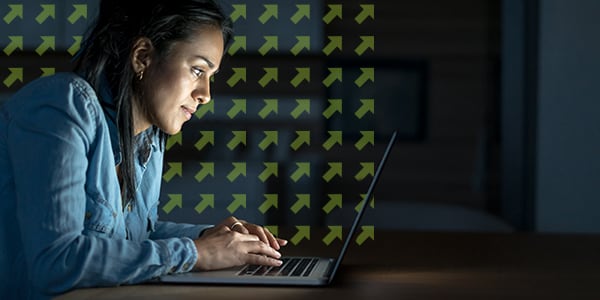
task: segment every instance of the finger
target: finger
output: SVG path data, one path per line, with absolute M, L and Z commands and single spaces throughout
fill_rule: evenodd
M 268 244 L 270 244 L 273 249 L 279 250 L 280 248 L 280 246 L 277 240 L 273 234 L 265 227 L 263 227 L 264 233 L 265 234 L 267 239 L 268 239 Z
M 281 253 L 271 247 L 267 244 L 261 241 L 255 241 L 246 243 L 248 247 L 246 251 L 248 253 L 258 254 L 268 256 L 273 258 L 277 258 L 277 259 L 281 257 Z
M 250 252 L 245 254 L 241 257 L 246 264 L 260 265 L 279 266 L 282 264 L 282 259 L 281 261 L 280 257 L 275 257 L 263 254 Z
M 277 267 L 282 265 L 282 261 L 278 259 L 262 255 L 252 254 L 248 254 L 247 259 L 247 264 L 260 265 L 273 266 Z
M 284 239 L 279 238 L 275 238 L 277 239 L 277 243 L 281 246 L 286 246 L 288 243 L 288 241 Z
M 239 221 L 237 221 L 230 226 L 231 230 L 232 231 L 236 231 L 240 233 L 247 234 L 249 233 L 248 228 L 246 228 L 246 224 L 243 223 Z
M 253 226 L 252 230 L 255 235 L 258 236 L 261 241 L 268 245 L 270 245 L 270 241 L 267 235 L 266 229 L 264 227 L 256 225 L 253 225 Z
M 240 221 L 236 218 L 232 216 L 226 218 L 218 225 L 223 225 L 229 227 L 236 222 Z
M 231 231 L 234 235 L 234 239 L 238 239 L 239 241 L 246 242 L 257 242 L 261 240 L 258 237 L 258 236 L 251 234 L 245 234 L 235 231 Z M 247 252 L 252 252 L 250 251 L 249 251 Z

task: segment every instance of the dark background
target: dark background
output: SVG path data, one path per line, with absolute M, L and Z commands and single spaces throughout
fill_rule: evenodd
M 214 111 L 185 125 L 181 141 L 166 152 L 165 172 L 169 171 L 168 161 L 183 164 L 183 173 L 163 183 L 161 218 L 189 222 L 214 222 L 227 215 L 233 194 L 246 194 L 246 206 L 234 211 L 235 215 L 260 223 L 278 225 L 300 225 L 347 224 L 371 177 L 358 181 L 353 176 L 360 171 L 360 162 L 377 162 L 392 129 L 401 134 L 376 191 L 374 207 L 368 212 L 366 222 L 377 227 L 392 227 L 409 230 L 518 231 L 581 233 L 600 233 L 600 93 L 597 87 L 600 76 L 599 1 L 590 0 L 553 0 L 531 1 L 505 0 L 343 1 L 343 17 L 327 23 L 322 20 L 336 1 L 252 1 L 247 3 L 247 15 L 235 21 L 236 33 L 247 37 L 247 47 L 224 59 L 213 87 Z M 25 83 L 42 75 L 41 68 L 54 67 L 56 72 L 70 70 L 68 49 L 92 18 L 98 1 L 63 1 L 55 3 L 56 15 L 39 24 L 34 18 L 42 11 L 41 2 L 23 0 L 24 17 L 8 22 L 0 19 L 0 80 L 10 78 L 10 68 L 24 68 L 24 80 L 0 85 L 0 98 L 5 99 Z M 295 181 L 289 179 L 298 162 L 311 162 L 311 176 Z M 278 4 L 279 17 L 262 24 L 256 21 L 265 9 L 262 4 Z M 375 99 L 375 112 L 360 119 L 353 115 L 363 99 Z M 321 114 L 329 106 L 328 99 L 343 99 L 343 113 L 328 119 Z M 88 18 L 71 23 L 67 21 L 76 3 L 88 3 Z M 230 182 L 226 177 L 234 162 L 246 162 L 247 176 Z M 279 175 L 263 182 L 257 179 L 266 162 L 278 162 Z M 343 175 L 328 182 L 322 178 L 330 162 L 343 162 Z M 202 168 L 199 162 L 214 162 L 216 175 L 199 182 L 193 178 Z M 311 67 L 311 80 L 295 87 L 289 83 L 300 67 Z M 298 131 L 311 131 L 311 143 L 296 150 L 289 148 Z M 375 145 L 358 150 L 354 145 L 361 137 L 360 131 L 375 131 Z M 264 99 L 278 99 L 279 112 L 262 119 L 258 113 L 264 107 Z M 258 83 L 266 67 L 279 69 L 279 80 L 262 87 Z M 343 206 L 328 213 L 321 208 L 330 200 L 325 195 L 343 193 Z M 230 150 L 226 147 L 234 131 L 246 131 L 247 144 Z M 40 55 L 36 51 L 42 36 L 56 35 L 56 47 Z M 343 48 L 326 55 L 323 51 L 329 36 L 343 36 Z M 322 83 L 333 66 L 343 68 L 343 81 L 326 86 Z M 363 68 L 375 68 L 375 80 L 359 87 L 354 82 Z M 279 205 L 263 214 L 259 209 L 265 194 L 278 194 Z M 215 131 L 215 144 L 199 150 L 193 145 L 204 135 L 200 131 Z M 247 68 L 247 80 L 232 87 L 226 83 L 237 67 Z M 199 213 L 194 209 L 205 193 L 215 194 L 216 205 Z M 311 205 L 296 213 L 290 210 L 299 194 L 311 194 Z M 311 46 L 296 55 L 290 52 L 300 34 L 310 36 Z M 332 131 L 343 131 L 344 142 L 327 150 L 322 147 Z M 290 21 L 299 4 L 310 4 L 311 14 L 296 24 Z M 246 99 L 247 111 L 230 118 L 227 114 L 235 99 Z M 310 99 L 311 109 L 296 118 L 290 116 L 299 99 Z M 265 131 L 278 131 L 278 144 L 259 149 Z M 262 55 L 259 50 L 267 36 L 278 36 L 279 46 Z M 360 54 L 354 52 L 364 36 L 374 36 L 375 47 Z M 9 36 L 23 35 L 24 47 L 7 54 Z M 362 5 L 374 5 L 376 13 L 359 24 L 354 18 L 362 12 Z M 182 205 L 166 212 L 171 193 L 182 195 Z M 228 10 L 245 1 L 221 1 Z M 1 4 L 0 17 L 10 13 L 9 4 Z

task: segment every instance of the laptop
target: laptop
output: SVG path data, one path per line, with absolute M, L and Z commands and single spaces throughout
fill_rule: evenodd
M 346 239 L 339 253 L 337 258 L 313 257 L 282 257 L 283 264 L 278 267 L 248 265 L 213 271 L 191 272 L 161 276 L 156 281 L 166 283 L 197 284 L 222 284 L 245 285 L 283 285 L 318 286 L 327 285 L 331 283 L 340 265 L 365 211 L 381 172 L 398 134 L 394 132 L 391 137 L 381 160 L 373 177 L 358 213 L 355 217 Z

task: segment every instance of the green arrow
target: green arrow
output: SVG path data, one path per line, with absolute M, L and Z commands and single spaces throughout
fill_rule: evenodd
M 259 148 L 264 151 L 266 148 L 272 144 L 278 145 L 278 131 L 264 131 L 265 135 L 265 137 L 259 144 Z
M 227 81 L 227 84 L 231 87 L 235 86 L 240 80 L 246 82 L 246 68 L 232 68 L 232 69 L 234 73 Z
M 197 182 L 201 182 L 208 176 L 214 177 L 215 173 L 215 169 L 214 162 L 201 162 L 200 164 L 202 168 L 201 170 L 196 173 L 195 177 L 194 177 Z
M 55 19 L 55 5 L 53 4 L 42 4 L 41 7 L 42 7 L 42 11 L 35 19 L 38 24 L 40 24 L 50 17 L 54 19 Z
M 356 243 L 359 245 L 361 245 L 369 238 L 373 240 L 374 240 L 375 237 L 373 236 L 375 235 L 374 230 L 374 226 L 361 226 L 361 227 L 363 231 L 358 235 L 356 239 Z
M 294 245 L 296 245 L 301 241 L 304 239 L 310 240 L 310 226 L 296 226 L 296 227 L 298 231 L 290 240 Z
M 290 52 L 295 55 L 295 56 L 299 54 L 303 49 L 310 50 L 310 36 L 296 36 L 296 38 L 298 42 L 291 48 Z
M 207 103 L 200 105 L 200 106 L 194 115 L 196 115 L 196 118 L 201 119 L 209 112 L 213 114 L 215 113 L 215 101 L 211 101 Z
M 328 36 L 329 41 L 331 41 L 323 48 L 322 52 L 328 56 L 336 49 L 342 50 L 343 39 L 342 36 Z
M 323 112 L 323 116 L 327 119 L 330 119 L 333 115 L 334 113 L 338 112 L 342 115 L 342 99 L 329 99 L 328 101 L 330 104 L 328 108 Z
M 278 206 L 278 195 L 276 194 L 266 194 L 264 195 L 266 200 L 259 206 L 258 210 L 263 214 L 265 214 L 268 209 L 272 207 L 277 208 Z
M 67 50 L 68 53 L 72 56 L 74 56 L 79 50 L 81 45 L 82 37 L 83 36 L 73 36 L 74 41 L 75 41 Z
M 15 18 L 19 17 L 19 18 L 23 19 L 23 5 L 21 4 L 9 4 L 10 11 L 5 16 L 3 19 L 6 24 L 10 24 Z
M 235 181 L 239 176 L 246 176 L 246 163 L 244 162 L 240 162 L 234 163 L 236 162 L 232 163 L 234 167 L 232 171 L 227 175 L 228 180 L 231 182 Z
M 310 165 L 309 161 L 304 163 L 296 163 L 297 167 L 297 169 L 292 173 L 291 178 L 294 182 L 296 182 L 303 176 L 311 177 L 310 176 Z
M 242 112 L 245 114 L 246 114 L 246 99 L 232 99 L 232 102 L 234 103 L 233 107 L 227 112 L 227 114 L 231 120 L 232 119 L 239 113 Z
M 204 212 L 208 207 L 214 208 L 215 203 L 214 194 L 200 194 L 201 199 L 202 199 L 194 208 L 198 214 L 200 214 Z
M 323 206 L 322 210 L 328 214 L 336 207 L 342 208 L 342 194 L 328 194 L 329 199 L 331 199 Z
M 74 24 L 78 19 L 82 18 L 87 19 L 87 5 L 85 4 L 73 4 L 74 10 L 68 18 L 68 21 L 72 24 Z
M 342 226 L 329 226 L 327 227 L 331 230 L 330 231 L 323 239 L 323 242 L 327 245 L 329 245 L 336 239 L 342 240 Z
M 369 17 L 370 17 L 375 20 L 375 6 L 372 4 L 361 4 L 362 11 L 355 17 L 355 21 L 359 24 L 361 24 Z
M 355 207 L 355 211 L 358 212 L 359 212 L 361 208 L 363 203 L 365 202 L 363 201 L 365 200 L 361 200 Z M 373 196 L 369 204 L 371 208 L 374 208 L 375 206 L 375 197 Z M 366 195 L 367 194 L 362 194 L 360 195 L 361 199 L 363 199 Z
M 182 195 L 180 194 L 169 194 L 168 197 L 169 197 L 169 201 L 162 208 L 165 213 L 170 214 L 170 213 L 175 207 L 176 206 L 180 208 L 182 208 Z
M 371 112 L 373 115 L 375 112 L 375 106 L 374 99 L 359 99 L 362 103 L 361 107 L 355 112 L 355 114 L 358 119 L 362 119 L 366 114 L 367 112 Z
M 294 150 L 296 151 L 304 144 L 310 145 L 310 131 L 296 131 L 296 134 L 299 136 L 291 143 L 290 147 Z
M 265 105 L 261 110 L 260 109 L 259 116 L 263 119 L 264 119 L 272 112 L 273 112 L 278 115 L 278 100 L 276 99 L 264 99 Z
M 296 195 L 298 200 L 290 207 L 291 211 L 295 214 L 297 214 L 303 207 L 310 208 L 310 194 L 298 194 Z
M 363 73 L 355 80 L 355 84 L 359 87 L 361 87 L 369 80 L 373 82 L 374 82 L 375 78 L 375 73 L 374 68 L 360 68 Z
M 8 68 L 10 72 L 9 76 L 3 81 L 3 83 L 6 87 L 10 87 L 18 80 L 23 83 L 23 68 Z
M 336 175 L 340 177 L 342 177 L 342 163 L 340 162 L 330 162 L 332 163 L 328 163 L 328 164 L 330 168 L 323 176 L 323 178 L 326 182 L 330 182 Z
M 42 73 L 41 77 L 44 77 L 49 76 L 55 74 L 55 68 L 51 67 L 47 67 L 49 68 L 41 68 L 39 69 L 43 72 Z
M 227 207 L 227 210 L 232 214 L 236 211 L 241 207 L 247 208 L 246 207 L 246 194 L 234 194 L 232 195 L 234 199 Z
M 166 150 L 169 150 L 176 144 L 182 145 L 182 133 L 181 131 L 176 134 L 168 137 L 166 144 Z
M 343 132 L 341 131 L 328 131 L 330 137 L 323 143 L 323 147 L 327 150 L 329 151 L 335 144 L 337 144 L 341 146 L 343 141 Z
M 342 5 L 340 4 L 330 4 L 328 6 L 330 10 L 323 18 L 323 21 L 327 24 L 331 23 L 337 16 L 341 21 L 342 17 Z
M 234 136 L 227 145 L 227 147 L 231 150 L 232 150 L 236 147 L 241 144 L 246 145 L 247 136 L 247 132 L 245 131 L 232 131 L 233 136 Z
M 48 49 L 50 49 L 54 50 L 55 48 L 55 36 L 41 36 L 42 42 L 35 50 L 40 56 L 44 54 Z
M 272 18 L 278 19 L 278 5 L 276 4 L 267 4 L 263 5 L 265 8 L 265 12 L 259 17 L 259 21 L 263 24 L 264 24 Z
M 209 144 L 209 143 L 214 146 L 214 131 L 201 131 L 199 132 L 203 135 L 202 136 L 194 145 L 197 150 L 202 150 L 205 146 Z
M 23 36 L 8 36 L 9 40 L 10 38 L 10 42 L 4 49 L 4 53 L 8 56 L 10 56 L 17 48 L 21 50 L 23 50 Z
M 278 50 L 278 37 L 276 36 L 264 36 L 265 42 L 259 49 L 259 53 L 264 56 L 266 54 L 272 49 Z
M 363 149 L 367 144 L 370 144 L 374 146 L 374 139 L 375 139 L 374 135 L 374 131 L 360 131 L 360 132 L 362 136 L 355 144 L 355 146 L 359 151 Z
M 169 169 L 163 176 L 163 180 L 167 181 L 165 182 L 170 182 L 175 175 L 179 175 L 181 178 L 182 174 L 182 163 L 178 162 L 176 163 L 168 163 L 169 167 Z
M 271 176 L 279 177 L 278 176 L 278 163 L 276 162 L 266 162 L 264 163 L 265 167 L 265 170 L 259 174 L 259 179 L 263 182 L 264 182 Z
M 331 86 L 336 80 L 340 80 L 338 81 L 342 82 L 342 68 L 329 68 L 327 69 L 331 72 L 330 73 L 323 81 L 323 84 L 327 87 Z
M 233 55 L 239 51 L 242 48 L 245 52 L 247 48 L 247 40 L 246 36 L 240 36 L 242 35 L 238 36 L 233 36 L 233 41 L 228 51 L 229 55 Z
M 360 37 L 362 41 L 359 45 L 355 50 L 355 51 L 359 56 L 363 54 L 367 49 L 372 49 L 370 50 L 374 51 L 375 36 L 360 36 Z
M 259 84 L 264 88 L 269 82 L 273 81 L 278 82 L 278 68 L 264 68 L 265 72 L 265 75 L 259 80 Z
M 299 9 L 296 12 L 290 19 L 295 25 L 303 19 L 305 17 L 310 20 L 310 5 L 308 4 L 299 4 L 295 6 Z
M 265 225 L 264 227 L 268 229 L 274 236 L 277 236 L 278 234 L 278 226 L 276 225 Z
M 298 87 L 305 79 L 308 82 L 310 82 L 310 68 L 296 68 L 296 69 L 298 73 L 297 74 L 290 82 L 294 87 Z
M 374 163 L 372 162 L 361 162 L 360 164 L 362 167 L 360 171 L 355 175 L 355 179 L 358 181 L 362 181 L 364 179 L 369 175 L 373 176 L 374 174 Z
M 310 115 L 310 100 L 308 99 L 295 99 L 298 104 L 296 108 L 291 112 L 291 116 L 295 119 L 296 119 L 304 112 L 305 112 Z
M 233 4 L 232 7 L 233 7 L 233 11 L 230 16 L 232 22 L 235 22 L 241 17 L 245 19 L 246 19 L 247 14 L 246 9 L 246 4 Z

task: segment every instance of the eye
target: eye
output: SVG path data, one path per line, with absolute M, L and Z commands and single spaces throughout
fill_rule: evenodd
M 198 77 L 202 76 L 203 73 L 204 75 L 204 71 L 202 69 L 195 67 L 192 68 L 192 74 L 193 72 L 194 76 Z

